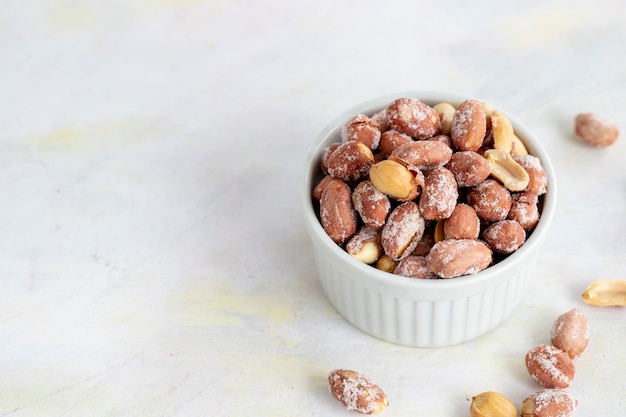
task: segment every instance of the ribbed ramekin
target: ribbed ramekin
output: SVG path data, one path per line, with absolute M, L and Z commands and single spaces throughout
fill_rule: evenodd
M 556 203 L 556 185 L 553 164 L 539 142 L 527 128 L 510 114 L 503 112 L 510 120 L 517 134 L 531 153 L 540 159 L 548 178 L 548 191 L 540 198 L 541 214 L 539 223 L 521 248 L 505 259 L 476 274 L 454 278 L 433 280 L 409 279 L 378 270 L 353 258 L 329 238 L 320 224 L 312 196 L 312 189 L 322 177 L 320 167 L 321 157 L 325 147 L 340 140 L 341 127 L 357 113 L 372 114 L 383 109 L 397 97 L 415 97 L 430 105 L 445 102 L 457 105 L 469 97 L 447 93 L 427 91 L 410 91 L 377 98 L 351 108 L 335 119 L 320 133 L 306 156 L 301 184 L 301 201 L 307 230 L 312 242 L 315 264 L 324 292 L 337 311 L 351 323 L 372 336 L 393 343 L 417 347 L 437 347 L 463 343 L 489 332 L 505 321 L 518 306 L 535 268 L 537 254 L 552 221 Z

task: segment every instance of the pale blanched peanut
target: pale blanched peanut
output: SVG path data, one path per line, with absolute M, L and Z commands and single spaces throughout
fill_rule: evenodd
M 441 134 L 449 135 L 451 130 L 452 120 L 454 116 L 455 108 L 452 104 L 445 102 L 441 102 L 432 107 L 435 110 L 439 117 L 441 125 Z
M 514 136 L 515 136 L 513 127 L 506 115 L 496 110 L 494 110 L 491 115 L 492 130 L 494 143 L 494 149 L 503 150 L 510 154 L 514 145 Z
M 470 407 L 470 413 L 471 417 L 518 417 L 517 409 L 513 403 L 502 394 L 492 391 L 488 391 L 479 394 L 473 397 Z
M 382 271 L 390 273 L 394 273 L 394 271 L 398 263 L 398 261 L 393 260 L 390 256 L 386 254 L 382 254 L 377 261 L 375 265 L 376 268 Z
M 601 279 L 593 282 L 585 289 L 582 296 L 584 301 L 589 304 L 597 306 L 626 306 L 626 280 L 608 279 Z
M 513 140 L 513 145 L 512 156 L 516 157 L 528 155 L 529 153 L 525 145 L 521 139 L 516 135 L 514 135 Z
M 423 176 L 419 170 L 417 175 L 400 163 L 392 160 L 387 159 L 379 162 L 371 166 L 369 173 L 370 179 L 373 184 L 379 191 L 399 200 L 411 200 L 417 197 L 418 193 L 418 186 L 420 182 L 419 175 Z
M 491 166 L 491 176 L 501 181 L 504 186 L 511 191 L 522 191 L 528 186 L 530 179 L 528 172 L 517 162 L 512 157 L 508 151 L 496 149 L 489 149 L 484 152 L 484 157 L 487 159 Z
M 375 263 L 382 253 L 381 239 L 379 231 L 373 228 L 367 227 L 363 227 L 346 243 L 346 251 L 356 259 L 364 263 L 369 264 Z
M 491 116 L 494 110 L 493 106 L 489 103 L 484 101 L 481 103 L 485 113 L 486 119 L 486 126 L 488 130 L 491 129 Z

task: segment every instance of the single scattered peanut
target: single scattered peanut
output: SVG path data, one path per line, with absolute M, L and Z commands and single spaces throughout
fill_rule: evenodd
M 590 331 L 587 319 L 580 309 L 573 309 L 561 315 L 555 320 L 551 329 L 551 341 L 554 346 L 568 354 L 572 360 L 578 357 L 586 350 L 590 337 Z
M 626 306 L 626 280 L 608 279 L 601 279 L 593 282 L 584 290 L 582 297 L 585 302 L 592 305 L 605 307 L 606 306 Z
M 372 414 L 377 413 L 385 409 L 389 404 L 387 397 L 381 388 L 356 371 L 341 369 L 330 371 L 328 378 L 330 392 L 344 407 L 362 414 Z
M 521 408 L 521 417 L 573 417 L 575 409 L 578 403 L 568 392 L 560 389 L 545 389 L 529 396 L 523 400 Z
M 572 384 L 575 374 L 575 365 L 567 354 L 554 346 L 542 344 L 528 351 L 525 358 L 526 367 L 532 378 L 539 384 L 547 388 L 567 388 Z
M 605 117 L 595 113 L 580 113 L 575 118 L 575 132 L 577 137 L 583 142 L 591 146 L 599 148 L 604 148 L 609 146 L 616 142 L 619 136 L 619 130 L 616 124 Z
M 479 394 L 473 397 L 470 407 L 470 411 L 471 417 L 517 417 L 518 415 L 517 409 L 513 402 L 501 394 L 493 391 L 488 391 Z

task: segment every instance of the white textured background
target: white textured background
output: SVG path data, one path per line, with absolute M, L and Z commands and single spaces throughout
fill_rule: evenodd
M 484 390 L 497 390 L 517 403 L 540 388 L 527 375 L 522 359 L 529 348 L 549 340 L 549 329 L 555 317 L 576 306 L 584 310 L 593 329 L 589 350 L 577 362 L 577 377 L 570 391 L 580 402 L 577 417 L 620 416 L 626 405 L 626 310 L 593 308 L 579 298 L 586 284 L 598 278 L 626 278 L 626 137 L 604 151 L 582 146 L 572 135 L 572 120 L 579 111 L 595 111 L 615 120 L 626 135 L 626 7 L 624 1 L 479 1 L 332 1 L 156 0 L 112 1 L 28 0 L 3 3 L 0 18 L 0 416 L 350 416 L 328 395 L 325 377 L 335 367 L 356 368 L 381 385 L 391 399 L 384 416 L 468 416 L 470 397 Z M 418 89 L 453 91 L 482 99 L 515 115 L 544 141 L 556 167 L 559 190 L 557 216 L 541 255 L 538 272 L 518 311 L 496 331 L 463 345 L 437 349 L 413 349 L 381 342 L 356 330 L 335 312 L 320 289 L 300 214 L 297 186 L 305 153 L 317 133 L 338 114 L 357 103 L 380 95 Z

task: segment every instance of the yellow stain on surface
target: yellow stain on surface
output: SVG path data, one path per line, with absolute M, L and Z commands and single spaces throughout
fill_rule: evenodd
M 46 15 L 46 23 L 53 29 L 78 29 L 88 27 L 95 23 L 94 14 L 92 10 L 84 4 L 81 4 L 77 2 L 61 2 Z
M 206 283 L 176 297 L 172 306 L 176 320 L 189 325 L 206 325 L 239 327 L 244 325 L 247 320 L 255 320 L 266 321 L 270 324 L 283 324 L 289 322 L 293 319 L 293 313 L 291 303 L 285 294 L 265 294 L 261 292 L 251 293 L 239 293 L 229 286 L 213 282 Z
M 515 19 L 503 21 L 504 33 L 508 33 L 510 40 L 520 47 L 531 47 L 541 45 L 548 45 L 560 42 L 581 33 L 581 29 L 597 23 L 597 11 L 592 3 L 575 5 L 569 3 L 561 6 L 555 5 L 550 5 L 534 8 L 530 12 L 518 15 Z
M 142 120 L 128 119 L 129 120 L 106 121 L 83 125 L 77 125 L 69 123 L 58 127 L 49 131 L 31 134 L 19 139 L 20 142 L 24 141 L 29 144 L 45 149 L 52 150 L 52 149 L 63 150 L 75 149 L 89 147 L 95 147 L 109 144 L 133 141 L 140 139 L 144 135 L 148 125 L 147 121 Z
M 156 3 L 164 5 L 173 6 L 184 6 L 195 3 L 201 2 L 204 0 L 157 0 Z

